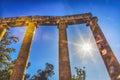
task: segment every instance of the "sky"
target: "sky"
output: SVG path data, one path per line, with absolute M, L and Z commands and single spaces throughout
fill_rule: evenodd
M 120 31 L 120 15 L 119 17 L 120 11 L 120 1 L 118 0 L 1 0 L 0 3 L 0 17 L 7 17 L 28 16 L 33 16 L 37 15 L 42 16 L 61 16 L 77 14 L 92 13 L 93 16 L 97 16 L 98 18 L 98 23 L 104 34 L 108 42 L 119 62 L 120 64 L 120 35 L 119 37 Z M 74 67 L 78 67 L 83 68 L 85 65 L 86 76 L 87 74 L 86 80 L 110 80 L 110 79 L 104 64 L 99 52 L 95 44 L 95 39 L 94 41 L 93 35 L 89 27 L 88 26 L 87 28 L 85 24 L 81 24 L 77 25 L 69 25 L 67 29 L 67 32 L 69 44 L 68 43 L 70 60 L 72 75 L 75 75 L 75 71 Z M 37 70 L 40 69 L 44 69 L 45 67 L 45 63 L 47 62 L 53 64 L 54 66 L 55 75 L 54 75 L 49 79 L 52 80 L 58 80 L 58 70 L 59 72 L 58 65 L 58 40 L 59 42 L 58 30 L 57 26 L 39 26 L 36 31 L 31 51 L 30 55 L 30 59 L 31 65 L 26 72 L 32 74 L 30 75 L 36 74 Z M 10 29 L 11 35 L 13 35 L 18 36 L 20 40 L 18 43 L 10 45 L 16 48 L 16 52 L 11 54 L 14 60 L 15 59 L 16 59 L 19 53 L 22 42 L 26 29 L 26 27 L 20 27 L 16 28 L 12 28 Z M 85 52 L 81 50 L 81 46 L 83 43 L 87 43 L 88 41 L 92 47 L 92 50 L 88 52 Z

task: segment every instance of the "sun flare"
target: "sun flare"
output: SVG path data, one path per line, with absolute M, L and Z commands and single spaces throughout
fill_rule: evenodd
M 89 43 L 83 43 L 82 50 L 86 52 L 87 52 L 91 51 L 92 47 Z
M 98 52 L 94 39 L 91 37 L 83 38 L 83 36 L 82 36 L 76 41 L 77 42 L 73 44 L 75 48 L 75 54 L 80 60 L 84 60 L 81 62 L 85 63 L 89 63 L 87 62 L 91 61 L 96 63 L 97 61 L 96 53 Z

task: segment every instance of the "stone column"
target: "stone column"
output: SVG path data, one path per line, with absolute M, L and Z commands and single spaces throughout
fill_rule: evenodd
M 101 56 L 103 59 L 105 65 L 110 76 L 111 80 L 120 80 L 119 75 L 120 77 L 120 66 L 118 61 L 114 54 L 107 41 L 102 31 L 97 23 L 98 20 L 97 17 L 94 17 L 94 19 L 93 17 L 89 23 L 91 29 L 93 33 L 94 37 L 96 41 L 96 43 L 101 54 Z
M 67 34 L 66 30 L 67 26 L 67 24 L 63 22 L 64 23 L 60 22 L 58 25 L 59 31 L 59 80 L 71 80 L 71 75 L 70 62 L 69 58 L 68 45 Z
M 0 25 L 0 40 L 1 42 L 2 38 L 4 35 L 7 29 L 2 25 Z
M 22 45 L 20 50 L 19 55 L 15 64 L 12 75 L 11 76 L 10 80 L 24 80 L 24 75 L 25 77 L 26 68 L 28 63 L 29 55 L 30 57 L 30 52 L 32 44 L 32 43 L 34 36 L 37 25 L 36 27 L 36 23 L 32 22 L 29 22 L 28 25 L 27 31 L 26 31 Z

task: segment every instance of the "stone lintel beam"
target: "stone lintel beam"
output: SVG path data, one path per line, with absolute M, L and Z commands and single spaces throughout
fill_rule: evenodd
M 30 52 L 33 40 L 35 32 L 37 26 L 36 23 L 32 22 L 29 22 L 28 25 L 28 27 L 26 31 L 22 45 L 20 51 L 16 62 L 11 76 L 10 80 L 24 80 L 25 72 L 28 64 L 28 60 L 30 55 Z
M 57 25 L 57 21 L 60 20 L 60 21 L 63 20 L 67 21 L 69 25 L 70 24 L 79 24 L 84 23 L 84 21 L 91 18 L 92 16 L 92 14 L 91 13 L 87 13 L 85 14 L 79 14 L 75 15 L 61 16 L 28 16 L 16 17 L 4 18 L 0 18 L 0 23 L 7 24 L 8 24 L 12 27 L 22 26 L 26 26 L 26 21 L 31 21 L 36 22 L 40 25 Z
M 63 22 L 61 22 L 58 24 L 59 34 L 59 80 L 71 80 L 71 74 L 70 61 L 69 56 L 68 45 L 67 34 L 66 30 L 67 26 L 67 24 Z

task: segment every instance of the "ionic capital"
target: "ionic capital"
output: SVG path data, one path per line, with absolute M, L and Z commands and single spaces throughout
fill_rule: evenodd
M 29 21 L 27 21 L 26 24 L 28 26 L 33 26 L 37 28 L 38 28 L 38 26 L 37 22 Z
M 59 29 L 66 29 L 67 27 L 67 23 L 64 21 L 59 21 L 58 26 Z
M 97 17 L 93 17 L 91 20 L 93 21 L 91 22 L 97 23 L 98 22 L 98 18 Z
M 98 20 L 98 18 L 96 17 L 95 17 L 91 18 L 91 19 L 87 21 L 86 25 L 88 26 L 92 26 L 97 24 Z

